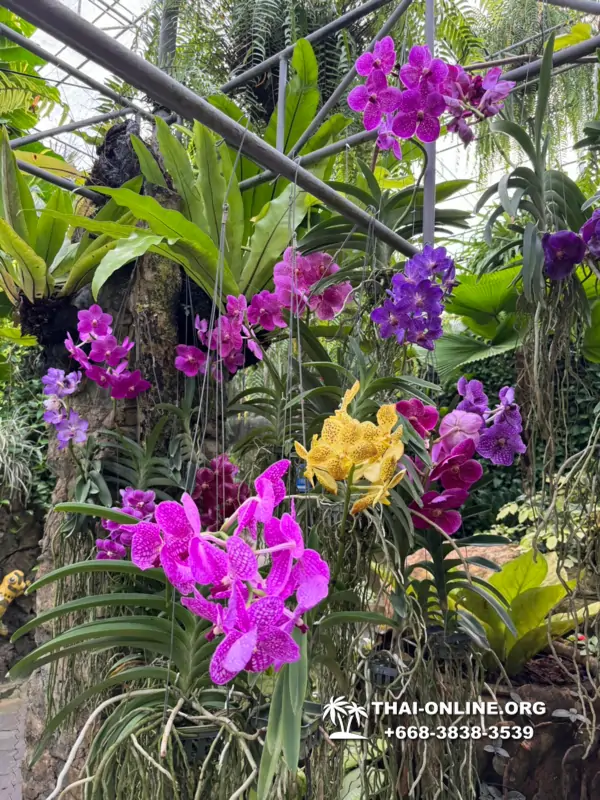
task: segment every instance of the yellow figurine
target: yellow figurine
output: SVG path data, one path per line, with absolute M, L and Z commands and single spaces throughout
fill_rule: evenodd
M 31 582 L 25 579 L 24 573 L 20 570 L 15 570 L 5 575 L 0 585 L 0 636 L 8 636 L 8 630 L 1 620 L 10 604 L 18 597 L 24 594 Z

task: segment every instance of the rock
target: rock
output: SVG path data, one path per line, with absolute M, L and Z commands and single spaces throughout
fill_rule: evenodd
M 461 547 L 458 540 L 457 545 L 463 557 L 469 557 L 480 556 L 492 561 L 501 567 L 508 562 L 520 555 L 520 549 L 518 544 L 497 545 L 482 547 Z M 427 550 L 423 548 L 408 556 L 407 566 L 421 561 L 430 561 L 431 559 Z M 492 570 L 476 565 L 469 565 L 468 569 L 471 575 L 478 577 L 485 578 L 492 574 Z M 422 568 L 417 568 L 411 572 L 411 577 L 418 580 L 422 580 L 431 577 L 428 571 Z

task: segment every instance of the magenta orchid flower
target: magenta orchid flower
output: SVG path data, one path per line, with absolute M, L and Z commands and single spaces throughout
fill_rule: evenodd
M 310 309 L 315 311 L 318 320 L 327 321 L 333 320 L 343 309 L 352 291 L 352 286 L 350 282 L 344 282 L 340 284 L 327 287 L 321 294 L 317 294 L 310 297 L 309 304 Z
M 196 347 L 191 345 L 178 345 L 176 348 L 177 355 L 175 361 L 175 368 L 183 373 L 189 378 L 195 377 L 200 373 L 204 374 L 206 372 L 207 354 Z
M 380 123 L 384 114 L 396 111 L 400 106 L 402 92 L 397 88 L 388 86 L 385 74 L 380 70 L 375 70 L 369 77 L 366 84 L 355 87 L 348 96 L 348 104 L 353 111 L 364 112 L 363 123 L 366 130 L 374 130 Z
M 264 290 L 253 296 L 248 311 L 248 320 L 251 325 L 260 324 L 266 331 L 273 331 L 276 327 L 283 328 L 288 326 L 282 315 L 282 307 L 277 294 Z
M 256 536 L 258 522 L 265 524 L 272 518 L 274 509 L 282 502 L 286 495 L 286 489 L 282 478 L 288 470 L 291 462 L 287 460 L 280 460 L 263 472 L 254 482 L 257 496 L 248 498 L 240 507 L 237 513 L 238 526 L 236 530 L 237 535 L 247 529 L 254 539 Z
M 428 47 L 416 45 L 411 48 L 407 64 L 403 65 L 400 70 L 400 78 L 403 84 L 410 90 L 420 88 L 430 91 L 439 87 L 446 79 L 448 75 L 448 65 L 440 59 L 433 58 Z
M 397 159 L 402 161 L 402 152 L 400 142 L 398 138 L 393 131 L 393 116 L 390 114 L 385 114 L 379 128 L 376 144 L 379 150 L 386 151 L 391 149 Z
M 396 60 L 395 46 L 392 37 L 387 36 L 375 43 L 373 53 L 369 52 L 365 53 L 358 58 L 355 65 L 357 73 L 362 76 L 368 76 L 375 70 L 379 70 L 387 75 L 393 70 Z
M 428 529 L 430 521 L 438 527 L 442 529 L 446 534 L 451 535 L 457 532 L 462 523 L 461 514 L 455 510 L 463 505 L 468 497 L 468 492 L 463 489 L 457 488 L 446 490 L 442 495 L 435 491 L 426 492 L 422 498 L 422 508 L 413 502 L 409 508 L 419 513 L 424 519 L 413 514 L 413 522 L 416 529 Z
M 454 410 L 445 416 L 440 423 L 439 432 L 442 448 L 446 453 L 466 439 L 472 439 L 477 446 L 481 429 L 484 423 L 481 415 L 459 410 Z M 436 455 L 435 444 L 432 453 L 434 460 L 438 460 Z
M 106 336 L 112 333 L 111 322 L 112 324 L 112 315 L 103 312 L 100 306 L 96 304 L 85 310 L 78 311 L 78 331 L 82 341 L 89 341 L 93 338 Z
M 111 388 L 111 397 L 114 399 L 134 399 L 143 392 L 151 388 L 151 384 L 143 378 L 139 369 L 132 372 L 124 371 L 119 374 L 114 374 L 110 376 L 109 381 Z
M 475 451 L 475 442 L 471 439 L 466 439 L 451 450 L 450 454 L 434 467 L 430 475 L 430 481 L 439 480 L 444 489 L 463 489 L 467 490 L 483 476 L 483 466 L 473 458 Z
M 394 118 L 392 125 L 392 130 L 394 134 L 403 139 L 408 139 L 415 135 L 421 141 L 426 143 L 435 141 L 439 137 L 441 128 L 439 118 L 447 106 L 443 97 L 439 92 L 434 91 L 424 92 L 419 89 L 410 89 L 402 93 L 398 106 L 399 111 Z
M 412 398 L 409 400 L 403 400 L 396 403 L 396 410 L 409 421 L 417 434 L 423 439 L 427 439 L 430 433 L 436 427 L 439 417 L 439 411 L 433 406 L 426 406 L 422 401 L 417 398 Z

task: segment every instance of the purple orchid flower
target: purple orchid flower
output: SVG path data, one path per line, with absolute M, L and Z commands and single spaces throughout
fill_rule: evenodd
M 49 368 L 47 374 L 41 378 L 44 386 L 44 394 L 49 395 L 54 395 L 60 398 L 73 394 L 78 387 L 81 380 L 81 372 L 72 372 L 65 376 L 65 371 L 55 368 Z
M 249 323 L 252 325 L 260 324 L 266 331 L 273 331 L 276 327 L 283 328 L 288 326 L 282 315 L 282 307 L 277 294 L 264 290 L 253 296 L 247 313 Z
M 430 481 L 440 480 L 444 489 L 463 489 L 467 490 L 483 476 L 483 466 L 473 458 L 475 451 L 475 442 L 471 439 L 466 439 L 451 450 L 449 454 L 439 463 L 435 466 L 430 475 Z
M 52 395 L 47 399 L 43 401 L 44 408 L 46 409 L 43 415 L 44 421 L 50 424 L 56 425 L 61 422 L 66 418 L 66 409 L 64 405 L 56 395 Z
M 64 343 L 65 348 L 74 360 L 77 361 L 82 368 L 86 369 L 90 366 L 89 357 L 81 347 L 75 344 L 70 333 L 68 333 Z
M 575 232 L 564 230 L 551 234 L 546 232 L 541 239 L 545 258 L 545 274 L 552 280 L 561 280 L 567 278 L 573 271 L 576 265 L 582 262 L 585 256 L 586 248 L 585 243 Z
M 124 559 L 127 552 L 125 546 L 114 540 L 110 539 L 97 539 L 96 542 L 97 553 L 96 558 L 99 560 L 117 560 Z
M 596 259 L 600 258 L 600 209 L 595 209 L 591 218 L 585 222 L 580 231 L 580 236 L 588 247 L 590 254 Z
M 401 344 L 405 334 L 405 329 L 402 325 L 403 317 L 403 309 L 398 307 L 398 305 L 390 300 L 385 300 L 382 306 L 374 309 L 371 313 L 370 317 L 373 322 L 379 326 L 379 334 L 384 340 L 395 335 Z
M 457 410 L 478 414 L 484 419 L 489 412 L 488 401 L 488 396 L 485 394 L 483 385 L 481 381 L 475 379 L 467 381 L 466 377 L 462 376 L 457 383 L 457 390 L 459 395 L 464 398 L 457 406 Z
M 430 91 L 438 88 L 446 79 L 448 75 L 448 65 L 440 59 L 433 58 L 428 47 L 415 45 L 411 49 L 407 63 L 400 68 L 400 78 L 403 84 L 410 90 L 420 88 Z
M 243 342 L 241 334 L 235 325 L 231 322 L 227 316 L 221 315 L 218 319 L 216 324 L 212 332 L 208 338 L 208 345 L 211 349 L 216 350 L 221 358 L 225 358 L 232 353 L 242 349 Z
M 246 298 L 242 295 L 236 298 L 236 297 L 228 294 L 226 308 L 227 314 L 232 324 L 240 330 L 243 326 L 247 309 L 247 303 Z
M 366 84 L 355 87 L 348 96 L 348 104 L 353 111 L 364 112 L 363 119 L 363 124 L 366 130 L 373 130 L 378 127 L 384 114 L 396 111 L 400 106 L 402 93 L 398 88 L 388 86 L 385 74 L 380 70 L 376 70 L 371 73 Z
M 455 447 L 466 439 L 472 439 L 477 446 L 483 422 L 481 415 L 456 409 L 445 416 L 440 423 L 439 432 L 440 438 L 433 447 L 432 452 L 432 457 L 434 461 L 438 461 L 443 453 L 447 454 Z
M 90 365 L 85 372 L 87 378 L 95 383 L 102 388 L 108 388 L 111 384 L 111 376 L 107 369 L 104 368 L 97 365 Z
M 114 399 L 133 399 L 143 392 L 151 388 L 151 384 L 143 378 L 139 369 L 132 372 L 124 371 L 119 374 L 114 374 L 109 377 L 109 381 L 111 388 L 111 397 Z
M 342 283 L 325 288 L 321 294 L 311 295 L 309 302 L 309 306 L 311 310 L 315 311 L 317 318 L 323 321 L 329 321 L 334 319 L 343 309 L 348 299 L 352 292 L 352 284 L 347 281 Z
M 479 103 L 479 111 L 487 116 L 491 116 L 496 114 L 501 110 L 504 100 L 510 93 L 516 84 L 512 81 L 501 80 L 502 71 L 500 67 L 496 67 L 489 70 L 483 78 L 482 82 L 482 86 L 485 91 Z
M 402 94 L 398 105 L 399 111 L 394 118 L 392 126 L 393 133 L 402 139 L 408 139 L 415 135 L 421 141 L 426 143 L 435 141 L 439 137 L 441 128 L 439 118 L 444 111 L 446 106 L 443 96 L 437 91 L 424 92 L 419 89 L 409 89 Z
M 496 422 L 481 435 L 477 447 L 477 452 L 483 457 L 488 459 L 495 465 L 509 466 L 513 464 L 514 456 L 525 453 L 527 448 L 518 432 L 510 425 L 504 422 Z
M 397 159 L 402 161 L 402 152 L 400 142 L 393 131 L 393 116 L 390 114 L 385 114 L 379 128 L 376 144 L 379 150 L 387 151 L 391 149 Z
M 71 440 L 77 444 L 84 443 L 87 439 L 87 431 L 89 424 L 87 420 L 82 419 L 78 413 L 74 411 L 70 411 L 68 418 L 62 420 L 56 425 L 58 444 L 58 449 L 63 450 Z
M 386 75 L 392 71 L 396 62 L 395 46 L 392 37 L 387 36 L 375 43 L 373 53 L 369 52 L 365 53 L 358 58 L 355 65 L 357 73 L 362 76 L 369 76 L 374 70 L 380 70 Z
M 288 470 L 291 462 L 287 460 L 280 460 L 272 465 L 257 478 L 254 483 L 257 496 L 248 498 L 238 510 L 237 515 L 238 526 L 235 533 L 240 535 L 246 528 L 255 539 L 258 521 L 265 524 L 272 518 L 274 509 L 282 502 L 286 495 L 286 489 L 282 478 Z

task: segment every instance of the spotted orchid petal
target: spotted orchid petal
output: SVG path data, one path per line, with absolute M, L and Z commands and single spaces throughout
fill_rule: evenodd
M 300 656 L 300 651 L 298 645 L 289 634 L 277 628 L 272 628 L 260 638 L 256 650 L 252 657 L 248 666 L 249 671 L 256 672 L 264 671 L 276 661 L 282 663 L 291 663 L 298 660 Z
M 272 554 L 272 559 L 271 568 L 266 582 L 267 592 L 271 595 L 277 595 L 286 600 L 295 590 L 295 586 L 288 587 L 293 561 L 291 550 L 284 550 Z
M 223 659 L 223 665 L 226 670 L 237 673 L 244 669 L 248 663 L 257 644 L 258 633 L 256 628 L 252 628 L 231 644 Z
M 211 602 L 196 590 L 194 590 L 194 597 L 182 597 L 182 605 L 188 609 L 197 616 L 210 621 L 215 625 L 219 625 L 222 620 L 222 607 L 216 603 Z
M 192 532 L 188 520 L 186 513 L 182 505 L 174 501 L 165 501 L 158 504 L 155 510 L 155 517 L 156 521 L 164 535 L 168 537 L 181 538 L 190 537 Z
M 173 553 L 166 546 L 162 548 L 160 555 L 160 561 L 166 576 L 170 583 L 184 595 L 189 595 L 194 591 L 195 583 L 190 569 L 178 556 Z
M 257 559 L 251 547 L 242 539 L 238 536 L 234 536 L 227 540 L 226 546 L 229 563 L 229 574 L 243 580 L 251 581 L 256 577 L 258 569 Z
M 279 622 L 284 610 L 284 601 L 280 598 L 267 595 L 253 603 L 248 611 L 249 620 L 251 625 L 259 630 L 259 635 L 264 631 L 274 626 Z
M 159 558 L 163 543 L 158 525 L 150 523 L 141 522 L 136 525 L 125 525 L 121 527 L 125 530 L 133 532 L 133 536 L 131 548 L 131 561 L 142 570 L 146 570 L 156 565 L 157 559 Z
M 197 505 L 188 493 L 184 493 L 182 497 L 181 502 L 188 523 L 192 530 L 193 534 L 199 535 L 201 531 L 201 520 Z
M 245 632 L 250 629 L 250 621 L 246 605 L 246 601 L 247 593 L 244 586 L 238 579 L 233 582 L 231 594 L 227 610 L 224 616 L 224 629 L 228 631 L 236 629 Z
M 217 647 L 212 657 L 209 669 L 209 674 L 213 683 L 217 685 L 222 685 L 228 683 L 238 674 L 240 670 L 233 670 L 225 666 L 225 661 L 234 645 L 244 636 L 243 632 L 232 630 Z
M 227 557 L 223 551 L 200 537 L 195 537 L 191 539 L 189 561 L 191 572 L 196 582 L 205 585 L 219 583 L 228 573 Z

